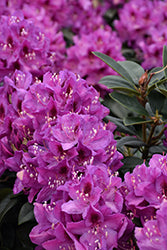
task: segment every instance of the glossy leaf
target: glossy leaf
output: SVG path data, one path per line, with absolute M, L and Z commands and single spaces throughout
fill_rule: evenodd
M 121 77 L 119 76 L 112 75 L 110 76 L 106 76 L 102 78 L 99 82 L 100 84 L 104 84 L 106 86 L 110 89 L 122 90 L 123 91 L 128 92 L 132 94 L 139 95 L 139 92 L 135 89 L 134 89 L 132 85 L 130 85 L 128 81 L 127 81 Z
M 8 221 L 2 225 L 1 226 L 1 232 L 3 240 L 2 241 L 2 246 L 7 248 L 10 249 L 16 249 L 14 248 L 15 242 L 15 225 L 11 223 L 9 222 L 11 221 Z
M 144 73 L 145 72 L 144 70 L 138 63 L 131 61 L 125 60 L 127 61 L 119 61 L 118 63 L 127 70 L 133 80 L 134 83 L 137 84 L 138 84 L 138 82 L 140 78 Z
M 157 112 L 161 112 L 162 109 L 164 105 L 166 97 L 162 94 L 154 90 L 153 91 L 152 90 L 148 96 L 149 103 L 153 112 L 155 113 L 157 109 L 159 111 Z
M 130 126 L 128 127 L 123 124 L 122 119 L 116 118 L 117 117 L 108 116 L 104 119 L 107 120 L 108 122 L 108 120 L 112 122 L 117 126 L 116 130 L 125 134 L 134 135 L 136 135 L 136 132 L 134 127 Z
M 21 209 L 19 213 L 18 220 L 18 225 L 22 225 L 21 224 L 34 219 L 33 209 L 33 205 L 28 203 L 28 202 L 24 204 Z
M 10 200 L 10 197 L 12 193 L 12 190 L 9 188 L 1 188 L 0 191 L 0 213 L 3 211 L 7 204 Z
M 98 52 L 92 52 L 92 53 L 103 61 L 114 70 L 118 73 L 125 79 L 130 83 L 133 85 L 134 85 L 133 79 L 131 77 L 126 69 L 120 65 L 120 64 L 110 57 L 102 53 Z
M 127 127 L 123 124 L 122 119 L 116 118 L 111 116 L 107 116 L 105 119 L 105 120 L 113 122 L 117 127 L 116 130 L 123 133 L 131 135 L 136 135 L 136 131 L 135 131 L 134 127 Z
M 128 136 L 124 137 L 117 141 L 117 146 L 118 148 L 123 146 L 123 145 L 135 148 L 140 147 L 145 145 L 145 143 L 139 139 L 135 137 L 131 136 Z
M 145 106 L 146 109 L 150 117 L 153 117 L 154 115 L 154 113 L 149 102 L 147 102 Z
M 163 146 L 164 145 L 161 145 L 157 146 L 153 146 L 149 148 L 149 152 L 152 154 L 158 154 L 156 153 L 160 154 L 167 153 L 167 147 Z
M 164 71 L 159 72 L 161 73 L 155 73 L 157 74 L 153 75 L 148 85 L 148 91 L 146 92 L 151 93 L 149 92 L 156 88 L 157 85 L 161 85 L 165 80 L 163 79 L 165 76 Z M 158 68 L 153 68 L 150 72 L 150 73 L 157 72 L 163 69 L 161 68 L 163 67 L 156 67 Z
M 167 89 L 165 85 L 162 85 L 159 87 L 158 88 L 162 94 L 166 97 L 167 97 Z
M 166 97 L 164 104 L 164 105 L 161 111 L 161 114 L 163 114 L 163 118 L 166 119 L 167 119 L 167 107 L 166 109 L 167 105 L 167 99 Z
M 16 205 L 17 201 L 16 199 L 11 199 L 13 200 L 9 200 L 9 201 L 6 205 L 4 209 L 0 214 L 0 223 L 1 223 L 4 217 L 10 209 L 11 209 Z
M 153 121 L 151 120 L 146 120 L 142 118 L 138 117 L 127 117 L 123 119 L 123 121 L 125 125 L 125 126 L 134 125 L 147 123 L 151 123 Z
M 128 96 L 121 93 L 115 92 L 115 91 L 112 93 L 110 93 L 110 97 L 128 109 L 132 111 L 141 115 L 143 115 L 147 116 L 148 114 L 148 113 L 144 107 L 140 104 L 136 98 L 137 97 L 132 96 Z
M 34 226 L 36 226 L 37 223 L 34 221 L 31 221 L 27 222 L 18 226 L 17 231 L 17 236 L 20 242 L 25 249 L 26 250 L 31 250 L 35 249 L 35 245 L 31 242 L 29 236 L 30 232 Z
M 163 51 L 163 66 L 164 68 L 167 64 L 167 46 L 165 45 L 164 44 Z M 167 69 L 166 70 L 165 68 L 164 73 L 167 78 Z
M 130 172 L 132 172 L 134 168 L 138 165 L 141 165 L 143 163 L 143 159 L 137 157 L 131 156 L 133 157 L 128 156 L 130 157 L 127 157 L 122 160 L 123 164 L 123 165 L 120 170 L 123 174 L 124 174 L 129 171 Z

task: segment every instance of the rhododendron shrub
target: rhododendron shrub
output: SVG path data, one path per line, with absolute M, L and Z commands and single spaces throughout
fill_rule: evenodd
M 46 0 L 28 1 L 2 0 L 0 4 L 0 188 L 0 249 L 28 249 L 33 250 L 72 249 L 76 250 L 117 249 L 166 249 L 167 206 L 166 202 L 167 168 L 167 114 L 166 110 L 167 100 L 167 71 L 166 22 L 166 1 L 82 0 L 44 1 Z

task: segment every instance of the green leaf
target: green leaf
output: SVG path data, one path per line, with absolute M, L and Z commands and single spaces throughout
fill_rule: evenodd
M 125 68 L 130 75 L 133 80 L 134 83 L 137 84 L 138 84 L 140 77 L 145 73 L 144 69 L 137 63 L 132 61 L 125 60 L 127 61 L 120 61 L 118 62 L 121 66 Z
M 131 135 L 136 135 L 136 131 L 135 131 L 134 127 L 130 126 L 132 127 L 127 127 L 122 123 L 122 119 L 117 118 L 110 116 L 106 116 L 104 120 L 110 121 L 114 123 L 117 127 L 116 130 L 123 133 Z
M 128 156 L 129 157 L 124 158 L 122 161 L 124 165 L 120 168 L 120 171 L 124 174 L 127 172 L 132 172 L 134 168 L 138 165 L 141 165 L 143 163 L 143 159 L 137 157 L 133 157 L 132 155 L 132 157 Z
M 162 94 L 166 97 L 167 97 L 167 89 L 165 85 L 164 84 L 159 87 L 158 88 Z
M 117 146 L 118 148 L 124 146 L 122 145 L 128 146 L 133 148 L 137 148 L 145 145 L 145 143 L 139 139 L 135 137 L 131 136 L 127 136 L 125 137 L 124 137 L 117 141 Z
M 136 54 L 134 50 L 134 49 L 128 47 L 124 47 L 124 45 L 123 45 L 122 50 L 121 49 L 122 53 L 122 54 L 126 59 L 127 60 L 136 61 L 136 57 L 135 54 Z
M 0 217 L 0 223 L 1 223 L 3 219 L 9 210 L 13 208 L 16 204 L 17 203 L 17 199 L 10 199 L 6 198 L 5 199 L 5 200 L 1 203 L 0 202 L 0 207 L 1 205 L 2 204 L 2 205 L 4 208 L 2 211 L 1 210 Z M 4 205 L 3 203 L 4 202 L 5 202 L 5 208 Z M 7 199 L 7 203 L 6 200 Z
M 15 239 L 15 225 L 9 222 L 8 223 L 4 223 L 1 227 L 2 239 L 2 244 L 3 246 L 8 248 L 9 249 L 14 249 Z
M 148 96 L 149 103 L 153 112 L 155 113 L 157 109 L 159 112 L 160 113 L 164 105 L 166 98 L 164 95 L 154 90 L 153 91 L 152 90 Z
M 19 213 L 18 220 L 18 225 L 22 225 L 21 224 L 29 221 L 34 219 L 33 206 L 34 205 L 30 204 L 28 202 L 24 204 L 21 209 Z
M 9 195 L 13 193 L 12 189 L 8 188 L 1 188 L 0 191 L 0 205 L 3 199 L 4 200 L 6 197 L 11 196 Z M 2 210 L 2 206 L 0 206 L 0 213 Z
M 105 106 L 109 108 L 111 112 L 110 112 L 111 114 L 109 115 L 122 119 L 127 116 L 130 116 L 132 112 L 127 109 L 117 102 L 115 102 L 108 94 L 106 97 L 105 95 L 104 101 L 101 103 Z
M 115 91 L 111 93 L 110 92 L 110 97 L 128 109 L 141 115 L 149 116 L 148 115 L 148 113 L 144 107 L 140 104 L 136 98 L 137 97 L 132 96 L 128 96 L 121 93 L 115 92 Z
M 167 105 L 167 97 L 164 103 L 164 105 L 161 111 L 162 116 L 163 114 L 163 119 L 167 119 L 167 107 L 166 109 Z
M 22 246 L 26 249 L 24 250 L 29 250 L 27 249 L 31 250 L 32 248 L 32 250 L 36 248 L 32 246 L 34 246 L 34 245 L 30 240 L 29 236 L 30 232 L 35 225 L 36 227 L 36 222 L 30 221 L 28 222 L 27 222 L 18 226 L 17 231 L 17 236 L 20 243 L 21 241 Z M 28 246 L 28 249 L 27 248 Z
M 134 127 L 130 126 L 131 127 L 127 127 L 123 124 L 122 119 L 117 118 L 110 116 L 106 116 L 108 117 L 104 118 L 112 122 L 117 126 L 116 130 L 123 133 L 131 135 L 136 135 L 136 131 L 135 131 Z
M 150 117 L 153 117 L 154 115 L 154 113 L 149 102 L 147 102 L 145 106 L 146 109 L 149 114 Z
M 98 52 L 92 52 L 92 53 L 103 61 L 108 65 L 114 70 L 118 73 L 125 79 L 130 83 L 133 85 L 134 85 L 133 79 L 131 77 L 125 68 L 120 65 L 120 64 L 110 57 L 102 53 Z
M 142 118 L 138 117 L 127 117 L 123 119 L 123 121 L 125 125 L 125 126 L 134 125 L 147 123 L 151 123 L 153 121 L 151 120 L 146 120 Z
M 163 51 L 163 66 L 164 68 L 167 64 L 167 46 L 165 45 L 164 44 Z M 167 76 L 167 67 L 164 71 L 166 78 Z
M 148 85 L 148 91 L 146 92 L 151 93 L 149 92 L 156 88 L 156 86 L 162 84 L 164 81 L 164 79 L 163 79 L 165 75 L 164 76 L 164 71 L 163 71 L 159 73 L 157 73 L 154 75 L 152 77 Z M 157 72 L 161 70 L 163 68 L 161 67 L 156 67 L 158 68 L 153 68 L 149 73 Z
M 139 92 L 133 88 L 133 86 L 129 84 L 129 82 L 122 78 L 122 77 L 114 75 L 109 75 L 111 76 L 106 76 L 102 78 L 99 82 L 100 84 L 104 84 L 106 86 L 110 89 L 115 89 L 120 90 L 131 93 L 132 94 L 140 95 L 139 94 Z
M 149 148 L 149 152 L 152 154 L 158 154 L 156 153 L 160 154 L 167 153 L 167 147 L 163 146 L 164 145 L 161 145 L 157 146 L 153 146 Z

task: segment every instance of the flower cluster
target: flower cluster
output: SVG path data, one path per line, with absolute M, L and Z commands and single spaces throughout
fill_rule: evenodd
M 1 63 L 1 67 L 6 69 L 6 73 L 11 72 L 11 69 L 22 69 L 23 64 L 32 70 L 37 70 L 37 67 L 46 72 L 43 68 L 47 67 L 47 69 L 58 72 L 60 70 L 67 67 L 71 70 L 75 70 L 75 73 L 79 73 L 83 77 L 90 79 L 90 82 L 96 82 L 108 72 L 107 67 L 103 64 L 101 72 L 99 68 L 93 70 L 89 65 L 98 65 L 98 58 L 92 59 L 90 55 L 91 50 L 94 49 L 113 57 L 115 60 L 123 60 L 124 58 L 121 53 L 122 43 L 128 43 L 136 52 L 138 59 L 143 62 L 142 66 L 145 68 L 151 68 L 155 66 L 161 66 L 162 58 L 162 49 L 167 40 L 166 28 L 166 10 L 167 6 L 165 1 L 141 1 L 133 0 L 126 1 L 122 0 L 104 1 L 95 0 L 79 1 L 70 0 L 56 1 L 47 1 L 39 0 L 34 2 L 28 0 L 24 1 L 2 1 L 1 6 L 1 48 L 2 54 Z M 109 28 L 103 17 L 107 10 L 114 9 L 118 10 L 118 18 L 113 25 L 116 32 Z M 5 60 L 8 55 L 11 60 Z M 68 58 L 64 66 L 65 58 Z M 17 9 L 17 16 L 15 12 Z M 66 41 L 68 46 L 66 47 Z M 80 63 L 77 63 L 78 59 Z
M 104 165 L 89 165 L 86 170 L 85 175 L 72 181 L 67 181 L 65 185 L 61 186 L 57 189 L 57 193 L 54 194 L 49 204 L 45 202 L 43 204 L 39 203 L 35 203 L 35 208 L 34 213 L 39 224 L 33 228 L 30 234 L 30 237 L 33 242 L 47 249 L 67 248 L 76 249 L 112 249 L 124 244 L 125 239 L 129 239 L 129 235 L 131 236 L 133 228 L 133 223 L 121 212 L 123 204 L 123 199 L 119 189 L 122 184 L 120 178 L 113 175 L 109 177 Z
M 75 245 L 76 249 L 80 249 L 90 246 L 90 250 L 96 247 L 117 247 L 118 241 L 123 235 L 127 226 L 131 223 L 125 215 L 121 213 L 123 205 L 123 199 L 119 189 L 122 184 L 121 178 L 115 176 L 115 172 L 122 166 L 121 160 L 122 156 L 116 149 L 116 142 L 113 137 L 115 125 L 111 123 L 105 124 L 101 121 L 108 113 L 108 109 L 101 105 L 99 101 L 99 93 L 83 79 L 69 71 L 62 71 L 58 74 L 45 73 L 40 81 L 37 77 L 34 81 L 32 74 L 16 70 L 10 79 L 7 75 L 0 89 L 2 98 L 0 106 L 1 112 L 0 140 L 1 152 L 1 174 L 7 169 L 18 173 L 13 190 L 15 194 L 21 191 L 28 195 L 29 203 L 36 199 L 35 214 L 39 225 L 33 229 L 30 235 L 33 242 L 42 246 L 47 249 L 61 244 L 63 246 L 67 245 L 71 246 Z M 59 235 L 64 235 L 61 241 Z M 45 214 L 43 219 L 40 214 Z
M 62 1 L 44 1 L 40 0 L 33 2 L 28 0 L 24 1 L 21 0 L 16 3 L 8 0 L 8 4 L 3 2 L 1 12 L 1 37 L 0 41 L 1 55 L 1 68 L 5 70 L 2 76 L 9 74 L 16 69 L 29 71 L 41 75 L 47 71 L 58 72 L 62 69 L 67 69 L 71 70 L 85 78 L 90 78 L 90 83 L 97 83 L 106 72 L 108 67 L 102 62 L 102 66 L 104 70 L 100 71 L 101 64 L 95 56 L 92 62 L 91 50 L 99 50 L 112 56 L 117 60 L 125 60 L 121 53 L 121 43 L 117 35 L 105 22 L 103 16 L 109 5 L 107 2 L 95 1 L 88 0 L 83 2 L 83 1 L 66 0 Z M 94 69 L 94 65 L 100 65 Z M 77 52 L 72 55 L 73 51 Z M 73 67 L 77 65 L 78 67 Z
M 0 75 L 1 81 L 5 75 L 11 75 L 16 69 L 30 72 L 34 75 L 41 75 L 48 70 L 55 70 L 55 66 L 58 71 L 62 67 L 62 63 L 60 63 L 60 59 L 63 59 L 63 53 L 65 53 L 65 43 L 63 39 L 59 33 L 55 34 L 56 41 L 54 46 L 56 53 L 51 51 L 49 38 L 45 36 L 44 32 L 41 31 L 38 27 L 34 25 L 32 21 L 25 19 L 23 14 L 21 11 L 17 11 L 9 16 L 3 15 L 0 18 L 0 24 L 1 22 L 0 31 L 0 65 L 1 73 Z
M 135 227 L 135 235 L 139 248 L 143 250 L 150 249 L 158 249 L 156 248 L 166 249 L 167 243 L 166 236 L 166 232 L 165 228 L 167 224 L 166 218 L 167 208 L 167 169 L 167 156 L 163 156 L 158 154 L 154 154 L 149 163 L 149 167 L 147 167 L 144 162 L 142 165 L 138 165 L 131 174 L 129 172 L 125 174 L 125 183 L 124 190 L 126 209 L 130 212 L 132 217 L 139 218 L 143 227 Z
M 124 4 L 124 6 L 119 11 L 119 19 L 115 21 L 115 27 L 122 41 L 122 42 L 126 42 L 132 47 L 136 50 L 137 55 L 142 62 L 143 60 L 142 66 L 147 69 L 158 66 L 162 66 L 162 53 L 163 45 L 167 43 L 167 39 L 166 22 L 166 13 L 167 5 L 166 1 L 143 1 L 131 0 Z
M 110 27 L 106 25 L 103 29 L 100 28 L 89 34 L 83 34 L 80 36 L 74 36 L 74 45 L 67 49 L 67 59 L 65 63 L 65 67 L 70 70 L 77 71 L 82 77 L 86 77 L 87 81 L 88 81 L 92 84 L 98 81 L 102 76 L 111 74 L 115 74 L 115 71 L 105 65 L 103 61 L 97 59 L 91 52 L 94 51 L 98 51 L 102 53 L 106 54 L 116 60 L 124 60 L 124 57 L 120 54 L 122 44 L 118 38 L 116 33 L 112 31 Z

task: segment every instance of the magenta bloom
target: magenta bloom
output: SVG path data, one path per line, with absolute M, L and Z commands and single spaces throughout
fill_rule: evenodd
M 83 34 L 80 36 L 74 36 L 74 45 L 67 49 L 67 60 L 65 63 L 66 68 L 75 72 L 81 75 L 81 77 L 86 77 L 87 81 L 92 84 L 97 83 L 103 75 L 115 74 L 114 71 L 91 53 L 93 51 L 98 51 L 112 57 L 116 60 L 124 60 L 124 59 L 120 52 L 122 44 L 121 43 L 115 32 L 111 30 L 110 26 L 105 26 L 104 30 L 100 28 L 89 34 Z
M 151 218 L 154 218 L 157 209 L 159 209 L 161 204 L 166 197 L 167 179 L 166 160 L 166 156 L 155 154 L 151 159 L 149 163 L 149 167 L 146 167 L 144 163 L 140 166 L 136 166 L 132 174 L 128 173 L 125 174 L 125 180 L 126 192 L 125 190 L 126 195 L 125 196 L 127 208 L 134 212 L 134 216 L 141 217 L 142 222 Z
M 117 246 L 117 239 L 121 237 L 126 227 L 126 219 L 124 215 L 119 213 L 115 214 L 111 214 L 109 209 L 106 207 L 101 208 L 101 210 L 99 210 L 92 206 L 90 206 L 87 215 L 83 221 L 75 222 L 71 222 L 67 223 L 67 229 L 71 232 L 76 235 L 80 235 L 80 241 L 86 248 L 91 250 L 96 249 L 96 247 L 100 249 L 112 249 Z
M 167 203 L 165 199 L 161 204 L 160 208 L 157 212 L 156 214 L 156 218 L 148 221 L 145 223 L 143 228 L 136 227 L 135 232 L 135 236 L 137 240 L 137 243 L 140 249 L 145 250 L 146 250 L 167 249 L 167 235 L 166 231 L 167 219 Z
M 143 0 L 139 1 L 135 0 L 131 0 L 126 3 L 119 10 L 119 19 L 114 22 L 117 31 L 119 35 L 122 42 L 127 42 L 129 46 L 133 48 L 136 52 L 136 54 L 139 60 L 142 61 L 142 66 L 146 69 L 150 69 L 158 66 L 162 66 L 162 53 L 163 47 L 167 42 L 166 21 L 166 13 L 167 5 L 166 1 L 145 1 Z

